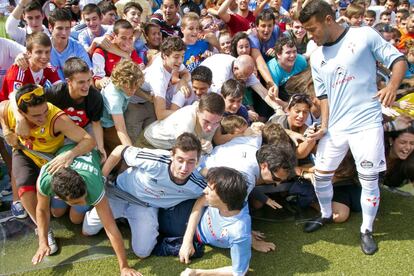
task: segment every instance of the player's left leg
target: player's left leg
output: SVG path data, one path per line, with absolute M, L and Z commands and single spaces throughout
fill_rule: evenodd
M 358 133 L 352 134 L 349 140 L 350 148 L 354 157 L 358 173 L 359 180 L 362 186 L 361 199 L 361 204 L 363 220 L 360 230 L 361 232 L 361 248 L 364 253 L 370 255 L 374 254 L 378 248 L 372 236 L 373 228 L 373 224 L 378 210 L 380 199 L 380 193 L 378 184 L 379 172 L 386 170 L 386 164 L 384 150 L 383 128 L 373 128 Z

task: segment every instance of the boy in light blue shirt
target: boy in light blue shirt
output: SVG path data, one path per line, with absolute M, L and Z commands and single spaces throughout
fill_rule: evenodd
M 51 65 L 57 68 L 60 79 L 64 81 L 65 79 L 63 71 L 63 67 L 66 60 L 67 60 L 71 57 L 78 57 L 85 61 L 91 69 L 92 68 L 92 64 L 89 56 L 81 44 L 71 38 L 70 39 L 71 25 L 71 15 L 67 10 L 58 8 L 53 11 L 48 18 L 51 31 L 52 41 L 51 59 L 50 60 Z
M 197 201 L 194 206 L 190 216 L 179 255 L 181 262 L 189 263 L 189 258 L 194 254 L 193 241 L 195 239 L 201 243 L 210 245 L 221 248 L 230 248 L 232 265 L 208 270 L 194 269 L 187 268 L 182 275 L 194 275 L 194 272 L 199 273 L 205 273 L 225 275 L 245 275 L 248 271 L 251 254 L 252 237 L 251 232 L 251 219 L 249 214 L 248 205 L 245 201 L 247 194 L 247 184 L 242 174 L 233 169 L 225 167 L 217 167 L 209 170 L 207 174 L 207 186 L 204 190 L 204 196 Z M 208 205 L 205 209 L 204 205 Z

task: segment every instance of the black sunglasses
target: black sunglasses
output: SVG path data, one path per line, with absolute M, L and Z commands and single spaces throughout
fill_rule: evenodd
M 269 170 L 271 174 L 272 178 L 273 181 L 277 183 L 283 182 L 282 181 L 282 179 L 276 176 L 273 171 Z

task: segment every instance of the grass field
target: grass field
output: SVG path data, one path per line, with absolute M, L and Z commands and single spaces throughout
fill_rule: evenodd
M 253 228 L 266 233 L 268 239 L 277 244 L 277 250 L 268 254 L 253 252 L 249 275 L 302 275 L 306 274 L 323 275 L 414 275 L 414 214 L 414 197 L 404 197 L 382 190 L 381 206 L 375 225 L 375 237 L 379 245 L 380 250 L 373 256 L 366 256 L 360 251 L 359 236 L 360 214 L 352 214 L 350 220 L 346 223 L 328 226 L 314 233 L 308 234 L 302 232 L 302 224 L 297 224 L 293 222 L 273 223 L 254 221 Z M 115 275 L 119 274 L 116 257 L 107 257 L 102 259 L 76 263 L 24 273 L 17 275 Z M 179 263 L 177 258 L 153 257 L 143 260 L 139 260 L 129 253 L 129 264 L 145 275 L 178 275 L 187 266 Z M 207 247 L 205 256 L 201 259 L 193 260 L 191 267 L 204 268 L 212 268 L 231 264 L 228 250 L 223 250 Z

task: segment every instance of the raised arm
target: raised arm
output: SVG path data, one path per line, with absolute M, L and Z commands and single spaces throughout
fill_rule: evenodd
M 219 9 L 218 10 L 218 15 L 222 21 L 223 20 L 226 24 L 227 23 L 229 22 L 231 17 L 229 13 L 228 12 L 229 7 L 234 0 L 225 0 L 221 5 Z
M 107 177 L 112 170 L 119 162 L 122 158 L 122 154 L 123 150 L 128 146 L 124 145 L 119 145 L 111 152 L 104 165 L 102 169 L 102 172 L 103 176 Z

